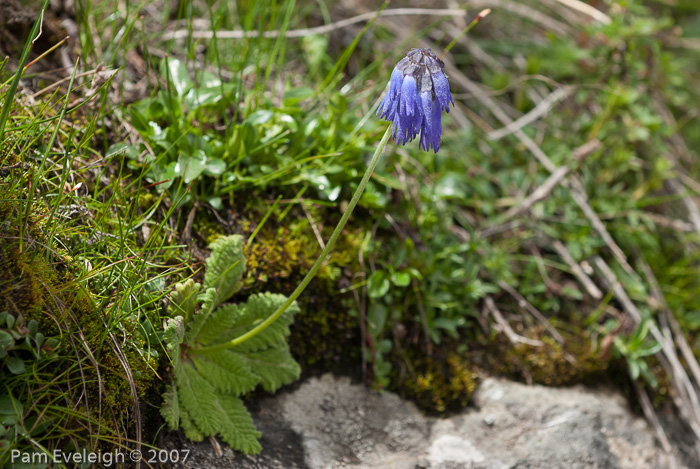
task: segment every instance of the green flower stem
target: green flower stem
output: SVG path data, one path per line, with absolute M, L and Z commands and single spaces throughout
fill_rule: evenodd
M 450 42 L 440 55 L 441 60 L 458 41 L 461 37 L 470 31 L 480 20 L 484 18 L 490 14 L 491 10 L 487 8 L 487 9 L 482 10 L 468 26 Z
M 214 346 L 190 349 L 188 353 L 199 355 L 212 353 L 232 348 L 242 343 L 260 333 L 281 316 L 285 311 L 301 294 L 316 274 L 326 259 L 337 240 L 364 191 L 368 182 L 391 135 L 391 126 L 389 126 L 376 149 L 367 169 L 341 219 L 329 239 L 325 247 L 307 274 L 288 299 L 278 310 L 253 329 L 242 335 L 228 342 Z

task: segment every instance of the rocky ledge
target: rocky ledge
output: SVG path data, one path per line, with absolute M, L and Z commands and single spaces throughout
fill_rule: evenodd
M 332 468 L 455 469 L 594 468 L 627 469 L 696 467 L 691 464 L 684 466 L 676 461 L 689 459 L 663 452 L 655 442 L 654 432 L 643 418 L 631 412 L 624 398 L 618 393 L 609 389 L 571 388 L 553 388 L 526 385 L 490 378 L 483 380 L 473 398 L 474 405 L 451 417 L 442 419 L 425 416 L 412 404 L 391 393 L 377 393 L 351 383 L 349 379 L 326 375 L 318 379 L 311 379 L 290 392 L 284 392 L 261 400 L 251 408 L 258 428 L 263 432 L 261 456 L 244 456 L 222 446 L 220 452 L 216 442 L 191 443 L 177 433 L 170 435 L 166 446 L 170 448 L 190 448 L 192 453 L 186 464 L 178 467 L 203 468 Z

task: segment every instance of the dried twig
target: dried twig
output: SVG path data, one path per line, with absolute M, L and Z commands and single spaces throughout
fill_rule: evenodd
M 559 3 L 579 12 L 589 16 L 599 22 L 607 25 L 611 23 L 611 18 L 607 15 L 594 7 L 579 0 L 554 0 Z
M 695 226 L 691 223 L 678 219 L 668 217 L 657 213 L 644 211 L 642 214 L 645 218 L 660 226 L 681 232 L 692 232 L 696 230 Z M 633 213 L 640 213 L 636 210 L 621 210 L 623 211 L 618 211 L 608 214 L 601 214 L 600 217 L 603 220 L 607 220 L 627 216 Z
M 602 274 L 602 278 L 613 291 L 613 294 L 622 305 L 624 310 L 629 314 L 636 324 L 640 323 L 642 319 L 642 316 L 639 310 L 629 297 L 621 284 L 612 270 L 604 260 L 599 255 L 594 258 L 594 265 L 599 269 Z
M 31 166 L 28 163 L 24 162 L 18 162 L 18 163 L 11 165 L 0 167 L 0 176 L 4 176 L 10 173 L 11 170 L 20 168 L 24 170 L 29 170 Z
M 327 25 L 311 28 L 283 31 L 278 30 L 265 32 L 236 30 L 222 31 L 216 31 L 216 39 L 231 39 L 256 38 L 261 36 L 265 38 L 274 38 L 278 37 L 282 34 L 287 38 L 294 38 L 307 36 L 313 34 L 324 34 L 362 22 L 372 19 L 378 12 L 373 11 L 335 22 Z M 463 9 L 440 9 L 418 8 L 399 8 L 385 10 L 379 13 L 379 17 L 396 16 L 421 15 L 446 16 L 463 16 L 467 14 L 467 11 Z M 170 36 L 165 39 L 181 39 L 189 37 L 195 38 L 212 39 L 214 36 L 214 31 L 210 30 L 202 31 L 190 31 L 186 29 L 175 30 Z
M 528 196 L 523 201 L 520 205 L 515 206 L 508 210 L 504 216 L 506 220 L 512 218 L 528 210 L 536 203 L 548 197 L 554 188 L 564 179 L 571 169 L 568 167 L 559 167 L 554 171 L 546 181 Z M 576 149 L 573 153 L 573 158 L 579 161 L 586 156 L 600 148 L 601 144 L 599 140 L 593 140 Z
M 517 334 L 506 321 L 490 296 L 486 296 L 485 301 L 485 306 L 494 318 L 511 343 L 515 345 L 516 344 L 521 343 L 533 346 L 542 346 L 545 344 L 538 340 L 530 339 Z
M 524 297 L 512 287 L 502 280 L 498 280 L 498 285 L 516 299 L 520 307 L 526 310 L 536 318 L 548 331 L 558 343 L 563 344 L 565 341 L 561 335 L 552 325 L 547 318 Z
M 602 299 L 603 295 L 601 291 L 584 270 L 579 263 L 577 263 L 565 245 L 560 240 L 551 240 L 551 245 L 553 248 L 570 268 L 573 274 L 585 288 L 589 295 L 598 300 Z
M 209 439 L 211 445 L 214 450 L 215 453 L 217 458 L 222 458 L 223 456 L 223 452 L 221 448 L 221 446 L 215 436 L 210 436 Z
M 669 154 L 665 155 L 667 160 L 673 165 L 680 178 L 686 175 L 680 163 L 679 158 L 685 158 L 686 161 L 690 160 L 690 151 L 682 137 L 679 133 L 674 133 L 668 138 L 677 155 Z M 681 200 L 687 212 L 689 220 L 694 227 L 696 232 L 700 234 L 700 210 L 694 200 L 690 197 L 684 196 Z M 660 97 L 656 94 L 653 101 L 655 110 L 661 117 L 665 124 L 672 128 L 678 128 L 677 123 L 672 113 Z M 685 189 L 680 181 L 676 179 L 670 179 L 664 182 L 670 192 L 677 194 L 686 194 Z M 685 179 L 690 179 L 694 185 L 695 181 L 690 178 Z
M 561 35 L 567 35 L 572 29 L 566 24 L 556 20 L 534 8 L 524 4 L 503 0 L 470 0 L 468 3 L 475 8 L 481 8 L 488 7 L 494 9 L 504 10 L 509 12 L 536 24 L 545 29 Z
M 31 97 L 36 98 L 41 95 L 53 89 L 59 87 L 63 83 L 71 80 L 72 76 L 68 76 L 55 82 L 48 86 L 36 92 Z M 76 74 L 74 78 L 79 78 L 94 74 L 99 71 L 97 67 L 95 69 L 80 73 Z
M 321 249 L 325 249 L 325 243 L 322 236 L 317 224 L 311 215 L 308 209 L 306 201 L 305 201 L 300 204 L 318 241 Z
M 660 306 L 662 310 L 662 317 L 670 327 L 671 330 L 666 331 L 664 335 L 668 340 L 676 344 L 681 352 L 683 358 L 691 373 L 690 377 L 683 374 L 677 374 L 677 381 L 681 381 L 684 385 L 687 393 L 686 399 L 690 407 L 694 408 L 694 413 L 697 417 L 700 425 L 700 403 L 697 396 L 700 391 L 700 366 L 675 317 L 668 307 L 667 303 L 656 278 L 650 266 L 644 261 L 641 266 L 647 281 L 650 286 L 652 297 Z M 683 397 L 684 393 L 681 389 L 678 393 Z
M 574 86 L 566 86 L 556 90 L 539 103 L 536 107 L 526 114 L 502 128 L 491 132 L 486 135 L 489 140 L 498 140 L 521 129 L 527 125 L 535 121 L 549 112 L 553 106 L 558 101 L 563 100 L 571 94 L 577 88 Z
M 667 454 L 672 455 L 672 446 L 654 410 L 650 400 L 645 390 L 640 386 L 638 382 L 634 381 L 633 383 L 642 409 L 647 419 L 653 426 L 659 441 L 663 449 Z
M 672 382 L 678 395 L 681 399 L 682 405 L 678 405 L 682 417 L 693 431 L 697 439 L 700 440 L 700 405 L 697 394 L 693 388 L 689 378 L 676 353 L 673 341 L 662 334 L 655 322 L 649 321 L 649 331 L 652 336 L 662 347 L 657 356 L 669 364 L 673 378 Z M 642 319 L 641 313 L 631 300 L 611 269 L 601 257 L 595 257 L 594 262 L 602 276 L 603 281 L 609 286 L 627 314 L 638 324 Z

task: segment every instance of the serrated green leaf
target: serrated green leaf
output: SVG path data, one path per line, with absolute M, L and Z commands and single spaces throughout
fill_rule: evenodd
M 191 279 L 187 279 L 184 283 L 179 283 L 175 285 L 175 289 L 170 296 L 170 303 L 168 307 L 168 311 L 171 316 L 178 315 L 190 315 L 194 313 L 197 300 L 197 296 L 201 288 L 200 284 Z
M 235 235 L 218 238 L 211 246 L 212 252 L 206 262 L 207 266 L 204 283 L 207 288 L 216 288 L 218 295 L 218 303 L 222 303 L 228 299 L 241 288 L 241 280 L 246 269 L 245 260 L 242 249 L 242 240 L 241 236 Z
M 202 304 L 200 313 L 206 317 L 210 314 L 219 303 L 221 303 L 218 292 L 215 288 L 208 288 L 201 296 Z
M 258 369 L 253 374 L 249 362 L 239 355 L 227 350 L 203 355 L 193 356 L 193 361 L 196 368 L 200 375 L 210 383 L 216 391 L 228 393 L 232 393 L 237 396 L 254 389 L 260 380 Z
M 196 442 L 203 441 L 206 435 L 203 434 L 190 417 L 188 412 L 180 408 L 180 419 L 181 427 L 185 434 L 188 439 Z
M 222 414 L 221 422 L 221 426 L 218 432 L 221 436 L 222 440 L 229 444 L 232 448 L 243 452 L 246 454 L 258 454 L 262 449 L 258 440 L 262 434 L 255 427 L 251 417 L 241 400 L 234 396 L 218 393 L 216 405 Z
M 185 332 L 184 318 L 180 316 L 168 319 L 164 333 L 163 338 L 168 347 L 168 349 L 172 351 L 177 349 L 179 353 L 179 345 L 184 342 Z
M 221 425 L 219 415 L 219 411 L 215 403 L 216 398 L 213 386 L 199 375 L 196 370 L 192 365 L 183 362 L 177 371 L 175 377 L 181 408 L 185 410 L 192 419 L 198 429 L 205 435 L 213 435 L 217 433 Z
M 246 303 L 243 311 L 238 320 L 228 333 L 222 335 L 218 343 L 231 340 L 242 335 L 251 330 L 266 319 L 288 300 L 286 296 L 279 294 L 264 293 L 251 296 Z M 233 350 L 237 352 L 248 352 L 266 349 L 271 346 L 275 346 L 284 341 L 289 334 L 289 327 L 293 321 L 293 317 L 299 310 L 298 305 L 294 301 L 281 316 L 264 330 L 252 338 L 235 347 Z
M 179 400 L 176 386 L 167 385 L 163 397 L 163 403 L 160 409 L 160 413 L 168 424 L 171 430 L 177 430 L 179 427 L 180 417 Z
M 219 434 L 231 447 L 249 454 L 259 452 L 261 448 L 257 440 L 260 436 L 243 404 L 236 396 L 252 390 L 259 384 L 270 393 L 299 377 L 300 367 L 291 356 L 286 341 L 294 315 L 299 309 L 296 303 L 292 303 L 282 316 L 255 337 L 232 349 L 212 353 L 188 355 L 184 343 L 191 347 L 216 345 L 240 336 L 251 330 L 265 320 L 288 300 L 284 295 L 266 293 L 251 296 L 245 304 L 217 306 L 239 290 L 245 266 L 240 235 L 221 238 L 211 245 L 212 253 L 207 262 L 204 285 L 205 291 L 197 296 L 200 286 L 189 281 L 175 288 L 171 302 L 175 314 L 185 314 L 168 320 L 164 337 L 174 369 L 174 385 L 166 389 L 161 413 L 171 428 L 181 427 L 190 440 L 200 441 L 207 436 Z M 193 315 L 197 304 L 201 301 L 199 313 Z
M 228 331 L 236 322 L 242 313 L 242 309 L 236 304 L 226 304 L 216 309 L 211 316 L 201 327 L 195 339 L 199 344 L 206 345 L 212 344 L 222 333 L 222 331 Z
M 208 288 L 201 296 L 200 298 L 203 302 L 199 313 L 195 315 L 190 323 L 186 334 L 188 343 L 193 344 L 203 325 L 207 323 L 209 318 L 217 303 L 217 291 L 213 288 Z
M 282 386 L 290 383 L 298 379 L 302 370 L 299 365 L 292 357 L 285 342 L 282 347 L 242 354 L 239 355 L 247 361 L 254 373 L 260 377 L 260 382 L 265 390 L 269 392 L 274 392 Z
M 181 366 L 181 341 L 182 343 L 184 333 L 180 330 L 185 328 L 181 323 L 175 322 L 176 318 L 182 320 L 182 316 L 168 320 L 166 330 L 163 337 L 166 344 L 167 353 L 171 361 L 175 375 Z

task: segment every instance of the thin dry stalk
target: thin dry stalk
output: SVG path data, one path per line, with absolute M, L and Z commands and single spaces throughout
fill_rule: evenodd
M 598 300 L 603 299 L 603 294 L 597 286 L 584 270 L 581 265 L 577 262 L 575 260 L 566 246 L 560 240 L 551 240 L 550 243 L 553 248 L 569 267 L 574 275 L 584 287 L 590 296 Z
M 475 8 L 484 8 L 499 9 L 507 11 L 528 21 L 536 24 L 546 30 L 554 32 L 561 35 L 566 35 L 571 33 L 571 28 L 566 24 L 554 19 L 538 10 L 527 5 L 505 0 L 472 0 L 467 3 Z
M 652 296 L 661 307 L 663 318 L 670 328 L 670 330 L 666 330 L 664 335 L 670 340 L 677 345 L 692 375 L 684 378 L 690 385 L 687 390 L 689 399 L 695 401 L 695 413 L 700 421 L 700 403 L 697 402 L 697 396 L 700 391 L 700 366 L 677 321 L 674 314 L 670 310 L 656 278 L 650 266 L 644 261 L 642 268 L 648 283 L 650 285 Z M 689 379 L 692 376 L 693 380 Z
M 222 30 L 216 32 L 216 39 L 235 39 L 264 37 L 265 38 L 276 38 L 282 34 L 287 38 L 295 38 L 308 36 L 314 34 L 326 34 L 352 25 L 370 20 L 377 15 L 377 11 L 362 14 L 322 26 L 295 30 L 281 31 L 277 30 L 264 32 L 235 30 L 226 31 Z M 417 8 L 397 8 L 385 10 L 379 13 L 379 17 L 416 15 L 451 16 L 464 16 L 468 12 L 463 9 L 439 9 Z M 214 38 L 214 31 L 210 30 L 202 31 L 190 31 L 186 29 L 180 29 L 166 35 L 165 39 L 181 39 L 189 37 L 195 38 L 210 39 Z
M 583 185 L 578 177 L 574 176 L 566 179 L 564 185 L 569 191 L 572 197 L 577 203 L 617 260 L 629 274 L 637 278 L 637 275 L 629 264 L 624 253 L 611 236 L 602 222 L 588 202 Z M 500 122 L 507 126 L 513 122 L 495 101 L 483 92 L 480 87 L 450 63 L 446 63 L 446 68 L 452 80 L 472 94 L 487 107 Z M 536 143 L 520 129 L 512 132 L 550 173 L 554 173 L 558 168 Z
M 519 215 L 531 209 L 534 204 L 549 197 L 552 191 L 567 175 L 572 169 L 568 167 L 559 167 L 554 171 L 546 181 L 528 196 L 523 201 L 520 205 L 512 207 L 504 214 L 505 219 L 509 219 Z M 580 161 L 587 156 L 599 149 L 601 145 L 600 141 L 596 140 L 592 140 L 575 150 L 572 154 L 573 159 Z
M 544 99 L 533 109 L 516 120 L 511 122 L 501 129 L 495 130 L 487 134 L 488 140 L 498 140 L 519 130 L 537 120 L 548 113 L 557 102 L 565 99 L 577 88 L 574 86 L 566 86 L 556 90 L 550 94 Z
M 647 419 L 653 426 L 657 436 L 657 438 L 661 444 L 662 448 L 668 455 L 672 457 L 672 447 L 667 435 L 661 424 L 648 396 L 645 390 L 635 381 L 633 383 L 642 409 Z M 677 467 L 677 463 L 673 465 Z
M 490 296 L 485 297 L 485 307 L 491 314 L 500 327 L 501 331 L 505 333 L 510 342 L 514 345 L 520 343 L 538 347 L 544 345 L 542 341 L 527 338 L 520 335 L 515 332 L 504 318 L 499 310 Z
M 649 321 L 649 330 L 654 340 L 661 344 L 662 348 L 658 353 L 660 359 L 668 362 L 671 368 L 672 384 L 682 404 L 678 404 L 681 416 L 695 433 L 697 439 L 700 440 L 700 404 L 696 393 L 689 378 L 676 353 L 673 341 L 663 335 L 654 321 Z M 642 321 L 641 313 L 631 300 L 612 270 L 602 258 L 596 257 L 594 262 L 600 273 L 603 281 L 609 286 L 627 314 L 638 324 Z
M 325 243 L 321 234 L 321 232 L 317 224 L 309 211 L 307 206 L 307 202 L 302 202 L 301 205 L 304 212 L 319 243 L 321 249 L 325 249 Z
M 535 317 L 547 330 L 558 343 L 562 344 L 566 341 L 561 335 L 552 325 L 547 318 L 524 297 L 512 287 L 502 280 L 498 280 L 498 285 L 516 299 L 516 300 L 521 308 L 527 311 Z
M 611 24 L 611 18 L 607 15 L 594 7 L 579 0 L 554 0 L 557 2 L 569 8 L 588 16 L 601 23 L 607 25 Z

